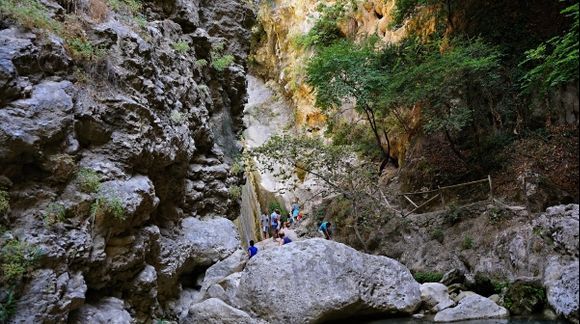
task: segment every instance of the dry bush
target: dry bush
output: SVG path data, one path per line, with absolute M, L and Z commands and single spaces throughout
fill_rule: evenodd
M 103 0 L 90 0 L 89 3 L 89 11 L 88 13 L 90 17 L 94 20 L 98 22 L 100 22 L 104 21 L 107 16 L 109 9 L 105 1 Z

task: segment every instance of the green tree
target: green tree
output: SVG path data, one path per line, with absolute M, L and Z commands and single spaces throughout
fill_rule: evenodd
M 303 135 L 284 135 L 273 137 L 260 147 L 254 149 L 251 154 L 258 162 L 258 168 L 272 172 L 278 177 L 285 180 L 292 179 L 299 183 L 298 178 L 293 176 L 295 170 L 302 170 L 318 180 L 319 192 L 312 195 L 324 197 L 342 197 L 350 203 L 354 220 L 354 228 L 356 236 L 365 250 L 368 248 L 361 233 L 363 225 L 374 224 L 380 219 L 384 220 L 397 214 L 396 210 L 391 207 L 386 197 L 378 185 L 378 175 L 367 167 L 368 161 L 357 159 L 350 146 L 325 144 L 321 138 L 313 138 Z
M 377 147 L 381 152 L 383 159 L 381 171 L 389 160 L 397 161 L 389 155 L 389 147 L 384 148 L 380 137 L 384 134 L 388 147 L 389 143 L 388 135 L 385 129 L 381 127 L 380 118 L 384 116 L 383 106 L 378 105 L 378 98 L 382 95 L 387 81 L 385 68 L 381 63 L 381 57 L 380 52 L 376 50 L 377 39 L 373 37 L 359 44 L 346 40 L 340 40 L 329 46 L 319 50 L 318 54 L 311 58 L 307 64 L 307 81 L 315 90 L 316 105 L 329 116 L 341 111 L 345 102 L 352 101 L 357 112 L 365 117 L 373 133 Z
M 520 66 L 530 65 L 533 67 L 522 77 L 522 85 L 525 93 L 530 93 L 538 91 L 540 95 L 545 95 L 551 90 L 572 81 L 578 81 L 579 59 L 579 4 L 575 3 L 562 11 L 563 15 L 569 16 L 572 20 L 571 28 L 563 35 L 554 37 L 535 48 L 526 52 L 526 56 Z

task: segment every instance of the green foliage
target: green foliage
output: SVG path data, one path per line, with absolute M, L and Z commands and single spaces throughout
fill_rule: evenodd
M 444 234 L 443 230 L 439 227 L 436 228 L 431 231 L 431 238 L 439 242 L 439 243 L 443 243 L 444 239 Z
M 0 276 L 0 283 L 15 285 L 19 283 L 26 274 L 30 272 L 35 265 L 40 255 L 41 251 L 37 248 L 27 243 L 16 240 L 8 240 L 0 251 L 0 272 L 3 276 Z
M 460 207 L 455 204 L 450 204 L 445 212 L 443 216 L 444 218 L 445 223 L 453 225 L 460 221 L 462 217 L 462 212 L 461 207 Z
M 230 173 L 235 176 L 241 175 L 244 171 L 244 163 L 242 159 L 241 158 L 237 158 L 239 159 L 234 160 L 230 168 Z
M 526 56 L 520 65 L 531 65 L 532 67 L 522 78 L 522 86 L 525 93 L 533 93 L 538 91 L 540 95 L 546 95 L 548 91 L 569 82 L 578 80 L 579 60 L 579 4 L 576 2 L 562 11 L 562 14 L 569 16 L 572 20 L 572 26 L 564 35 L 555 37 L 526 52 Z
M 234 62 L 234 56 L 228 53 L 224 53 L 225 47 L 223 43 L 217 43 L 212 46 L 212 49 L 210 53 L 211 57 L 211 66 L 217 71 L 221 72 Z
M 43 218 L 46 226 L 51 226 L 57 223 L 61 223 L 65 221 L 66 219 L 66 210 L 64 206 L 64 205 L 57 203 L 52 203 L 50 204 L 49 204 Z
M 10 209 L 10 205 L 8 192 L 4 191 L 5 190 L 0 190 L 0 215 L 3 215 L 7 213 Z
M 95 193 L 100 189 L 101 185 L 100 180 L 101 182 L 101 176 L 95 171 L 91 169 L 85 168 L 81 168 L 77 174 L 77 180 L 79 184 L 81 191 L 88 193 Z
M 0 323 L 7 323 L 10 318 L 15 314 L 16 308 L 16 297 L 13 289 L 9 288 L 11 289 L 8 289 L 5 296 L 3 300 L 0 300 Z
M 212 60 L 212 64 L 211 65 L 215 70 L 220 71 L 220 72 L 224 70 L 230 65 L 234 62 L 234 56 L 230 54 L 225 54 L 227 55 L 219 56 L 217 57 Z
M 414 272 L 413 276 L 417 282 L 421 283 L 432 282 L 438 282 L 443 278 L 443 274 L 438 272 Z
M 123 201 L 119 197 L 115 196 L 103 196 L 96 199 L 91 206 L 91 215 L 94 217 L 105 217 L 109 216 L 113 217 L 116 221 L 122 221 L 126 220 L 127 216 L 125 211 L 125 207 Z
M 206 59 L 197 59 L 195 63 L 197 67 L 203 68 L 203 67 L 207 66 L 208 62 Z
M 82 38 L 76 37 L 72 37 L 66 39 L 67 46 L 71 54 L 74 58 L 78 60 L 82 60 L 94 62 L 100 60 L 105 57 L 106 51 L 103 47 L 95 46 L 89 41 Z
M 493 96 L 494 90 L 500 87 L 501 76 L 499 75 L 500 61 L 500 52 L 495 48 L 479 39 L 471 41 L 454 40 L 444 51 L 439 50 L 439 44 L 430 44 L 424 45 L 412 40 L 408 40 L 401 45 L 388 46 L 384 52 L 384 59 L 392 68 L 383 99 L 383 103 L 388 106 L 412 106 L 419 103 L 424 105 L 424 128 L 429 134 L 441 131 L 458 132 L 471 125 L 476 120 L 485 120 L 488 112 L 490 103 L 494 100 Z
M 280 202 L 276 200 L 270 200 L 268 204 L 268 209 L 270 214 L 276 210 L 279 210 L 281 214 L 286 215 L 288 212 L 284 206 L 280 204 Z
M 344 18 L 347 11 L 347 5 L 346 1 L 337 1 L 333 4 L 327 5 L 323 3 L 320 4 L 317 9 L 320 14 L 319 18 L 309 32 L 303 35 L 297 37 L 292 41 L 296 47 L 314 47 L 318 48 L 328 46 L 337 40 L 344 37 L 338 26 L 339 21 Z
M 177 52 L 182 54 L 187 52 L 190 48 L 189 44 L 185 41 L 177 41 L 179 42 L 175 42 L 172 44 L 172 48 Z
M 121 12 L 128 13 L 132 15 L 136 15 L 142 9 L 142 5 L 141 1 L 137 0 L 107 0 L 108 3 L 112 10 L 113 10 L 117 12 Z
M 230 196 L 233 200 L 237 200 L 241 198 L 242 192 L 242 190 L 240 186 L 235 185 L 228 187 L 228 191 Z
M 467 235 L 465 235 L 462 242 L 461 247 L 463 250 L 472 249 L 474 245 L 473 237 L 472 239 L 471 236 Z
M 509 286 L 505 294 L 503 306 L 509 310 L 513 315 L 529 315 L 539 311 L 541 311 L 547 300 L 545 290 L 542 286 L 531 283 L 517 282 L 510 286 Z
M 61 24 L 57 21 L 51 18 L 47 9 L 39 0 L 2 0 L 0 3 L 0 16 L 8 16 L 13 18 L 26 28 L 31 29 L 38 28 L 38 29 L 54 31 L 55 32 L 61 30 Z
M 170 114 L 170 117 L 171 121 L 177 124 L 179 124 L 183 123 L 186 119 L 186 115 L 176 110 L 172 110 Z
M 368 126 L 362 123 L 358 123 L 354 124 L 346 122 L 336 122 L 338 123 L 328 122 L 327 134 L 331 137 L 334 144 L 339 145 L 352 145 L 352 148 L 359 156 L 367 158 L 370 160 L 377 160 L 381 158 L 381 153 L 377 148 L 373 133 Z

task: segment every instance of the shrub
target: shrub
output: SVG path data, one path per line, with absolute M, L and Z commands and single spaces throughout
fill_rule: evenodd
M 237 176 L 243 173 L 244 171 L 244 165 L 242 161 L 240 160 L 234 160 L 230 168 L 230 173 L 235 176 Z
M 184 114 L 176 110 L 172 110 L 170 115 L 170 119 L 175 123 L 183 123 L 186 119 Z
M 141 9 L 142 5 L 141 1 L 137 0 L 108 0 L 108 3 L 111 8 L 112 9 L 117 12 L 125 12 L 130 14 L 133 15 L 137 14 Z
M 16 301 L 15 294 L 13 290 L 14 289 L 8 289 L 5 296 L 3 300 L 1 298 L 0 301 L 0 323 L 5 323 L 15 314 L 16 308 Z
M 78 172 L 77 177 L 78 181 L 81 191 L 88 193 L 93 193 L 97 192 L 100 188 L 101 184 L 100 185 L 101 177 L 96 171 L 87 168 L 83 168 Z
M 421 283 L 430 282 L 438 282 L 443 278 L 443 274 L 438 272 L 417 272 L 413 274 L 413 276 L 417 282 Z
M 216 70 L 221 72 L 221 71 L 225 70 L 228 66 L 234 62 L 234 59 L 233 55 L 228 54 L 226 55 L 217 57 L 212 60 L 212 67 Z
M 431 238 L 439 242 L 439 243 L 443 243 L 444 239 L 444 233 L 442 229 L 438 227 L 439 228 L 435 228 L 431 233 Z
M 228 191 L 232 199 L 237 200 L 241 198 L 242 192 L 241 187 L 239 186 L 234 186 L 236 185 L 229 187 Z
M 3 190 L 0 190 L 0 215 L 6 214 L 10 209 L 9 198 L 9 196 L 7 192 Z
M 51 18 L 46 7 L 38 0 L 2 0 L 0 3 L 0 14 L 3 16 L 9 16 L 13 18 L 23 26 L 29 29 L 33 29 L 35 28 L 57 32 L 61 29 L 61 24 L 57 21 Z
M 33 268 L 40 255 L 40 250 L 27 243 L 16 240 L 9 240 L 2 248 L 0 251 L 0 271 L 2 274 L 0 281 L 2 283 L 7 283 L 13 285 L 19 282 L 22 278 L 25 275 Z
M 73 58 L 77 60 L 94 61 L 100 60 L 105 57 L 106 53 L 105 49 L 101 47 L 93 45 L 91 42 L 86 40 L 79 37 L 71 37 L 66 40 L 67 46 Z
M 462 244 L 461 246 L 463 250 L 465 250 L 473 248 L 474 244 L 474 242 L 472 238 L 468 235 L 465 235 L 463 239 Z
M 50 204 L 49 204 L 47 209 L 44 215 L 44 221 L 45 225 L 50 226 L 55 225 L 53 224 L 64 222 L 66 218 L 66 210 L 64 206 L 64 205 L 57 203 L 52 203 Z
M 96 217 L 103 217 L 112 216 L 115 220 L 120 221 L 125 221 L 127 216 L 125 212 L 125 207 L 122 200 L 119 197 L 114 196 L 110 197 L 100 197 L 95 200 L 91 207 L 91 216 Z
M 182 54 L 187 52 L 190 48 L 190 47 L 187 42 L 183 41 L 179 41 L 172 44 L 173 49 L 177 52 Z
M 206 59 L 198 59 L 198 61 L 197 59 L 195 63 L 196 65 L 196 66 L 201 68 L 207 66 L 208 62 Z

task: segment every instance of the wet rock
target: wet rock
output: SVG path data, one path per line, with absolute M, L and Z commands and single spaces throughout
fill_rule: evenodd
M 94 304 L 86 304 L 73 314 L 69 323 L 84 323 L 107 324 L 125 324 L 132 323 L 133 319 L 129 313 L 125 308 L 123 301 L 114 297 L 107 297 Z
M 263 322 L 252 318 L 246 313 L 238 309 L 232 307 L 217 298 L 211 298 L 201 303 L 192 305 L 187 316 L 183 321 L 183 323 L 190 324 L 197 323 L 220 324 L 248 324 L 263 323 Z
M 426 309 L 431 310 L 434 312 L 437 312 L 450 307 L 456 303 L 450 299 L 447 287 L 445 285 L 438 283 L 424 283 L 420 285 L 421 293 L 421 299 Z
M 500 318 L 508 317 L 509 315 L 508 311 L 503 307 L 499 306 L 489 299 L 475 294 L 462 298 L 455 307 L 446 309 L 439 312 L 435 315 L 434 322 L 451 322 L 456 321 L 477 319 Z
M 278 248 L 265 250 L 249 260 L 242 274 L 236 296 L 241 309 L 265 320 L 273 322 L 289 321 L 295 323 L 303 323 L 344 318 L 358 313 L 362 314 L 385 313 L 411 314 L 420 304 L 420 287 L 409 271 L 395 260 L 380 256 L 374 256 L 361 253 L 345 245 L 322 239 L 310 239 L 285 245 Z M 285 280 L 270 280 L 273 274 Z

